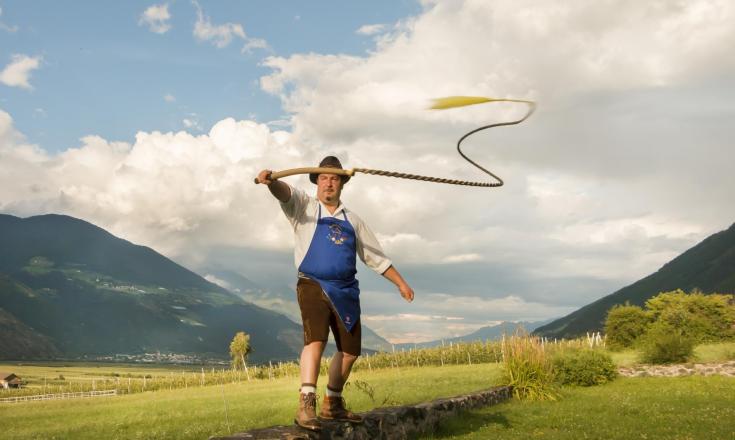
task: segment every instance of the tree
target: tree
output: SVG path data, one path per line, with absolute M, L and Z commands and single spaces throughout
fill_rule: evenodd
M 640 307 L 626 303 L 625 305 L 616 305 L 609 310 L 605 324 L 606 342 L 611 349 L 621 349 L 631 347 L 636 341 L 641 336 L 646 332 L 651 320 L 650 314 L 645 311 Z
M 246 359 L 251 350 L 250 341 L 250 336 L 244 332 L 241 331 L 236 333 L 230 345 L 230 355 L 232 359 L 232 365 L 233 369 L 241 368 L 248 372 L 247 368 Z M 249 380 L 249 373 L 248 378 Z
M 735 334 L 733 327 L 735 323 L 735 307 L 732 302 L 734 296 L 714 293 L 706 295 L 696 290 L 688 294 L 681 290 L 661 293 L 646 302 L 646 306 L 654 321 L 664 323 L 674 328 L 681 329 L 684 335 L 692 338 L 698 342 L 708 342 L 732 338 Z

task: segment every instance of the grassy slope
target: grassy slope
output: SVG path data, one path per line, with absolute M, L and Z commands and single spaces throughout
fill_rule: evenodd
M 170 391 L 150 392 L 127 396 L 86 400 L 35 402 L 13 405 L 3 404 L 0 409 L 5 419 L 13 421 L 4 427 L 3 439 L 137 439 L 200 439 L 228 433 L 224 412 L 223 391 L 227 401 L 229 418 L 233 433 L 252 428 L 291 423 L 297 404 L 298 378 L 272 380 Z M 490 387 L 498 381 L 499 367 L 495 363 L 482 365 L 437 367 L 416 369 L 390 369 L 373 372 L 355 372 L 350 381 L 366 381 L 375 391 L 375 403 L 365 393 L 350 386 L 345 393 L 349 406 L 358 411 L 365 411 L 382 404 L 386 399 L 393 404 L 410 404 Z M 325 378 L 320 378 L 320 384 L 325 384 Z
M 561 400 L 554 402 L 512 402 L 465 413 L 442 424 L 440 431 L 428 439 L 527 439 L 532 438 L 555 439 L 680 439 L 735 439 L 735 379 L 724 377 L 686 377 L 681 378 L 651 378 L 619 379 L 605 386 L 568 389 Z

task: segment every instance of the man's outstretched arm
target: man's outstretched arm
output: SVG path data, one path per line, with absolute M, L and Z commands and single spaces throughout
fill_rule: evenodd
M 392 264 L 382 275 L 393 283 L 397 286 L 402 297 L 408 302 L 412 302 L 414 298 L 414 292 L 412 288 L 408 285 L 401 275 L 395 268 Z
M 270 176 L 272 171 L 267 169 L 262 171 L 258 174 L 257 179 L 258 183 L 267 185 L 269 189 L 273 196 L 283 203 L 287 203 L 291 197 L 291 192 L 290 187 L 286 184 L 277 180 L 271 180 Z

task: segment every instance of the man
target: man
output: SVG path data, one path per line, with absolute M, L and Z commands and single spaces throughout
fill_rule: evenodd
M 298 270 L 297 295 L 302 317 L 304 336 L 304 346 L 300 360 L 301 380 L 299 406 L 294 423 L 311 430 L 319 430 L 321 426 L 316 414 L 316 386 L 322 354 L 331 328 L 338 349 L 329 366 L 326 394 L 321 407 L 320 418 L 360 423 L 362 418 L 346 409 L 341 393 L 353 365 L 361 351 L 361 336 L 359 286 L 356 277 L 356 255 L 369 267 L 395 284 L 403 298 L 411 303 L 415 293 L 384 254 L 373 233 L 358 216 L 341 203 L 341 191 L 351 177 L 334 174 L 310 174 L 310 181 L 317 185 L 317 198 L 310 197 L 304 191 L 294 188 L 283 182 L 270 179 L 271 170 L 262 170 L 257 177 L 258 183 L 266 184 L 273 196 L 279 200 L 283 211 L 293 226 L 295 237 L 295 263 Z M 335 156 L 326 156 L 318 167 L 342 169 L 340 161 Z

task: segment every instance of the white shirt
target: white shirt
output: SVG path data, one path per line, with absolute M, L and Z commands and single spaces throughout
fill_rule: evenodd
M 361 261 L 378 274 L 383 274 L 392 264 L 391 260 L 387 258 L 375 236 L 365 223 L 355 213 L 347 209 L 341 202 L 333 214 L 316 198 L 308 195 L 302 190 L 289 186 L 291 195 L 288 201 L 281 204 L 281 208 L 291 223 L 294 230 L 295 238 L 294 258 L 296 269 L 300 266 L 307 253 L 316 229 L 320 204 L 322 217 L 337 217 L 342 220 L 344 211 L 348 220 L 356 232 L 356 252 Z

